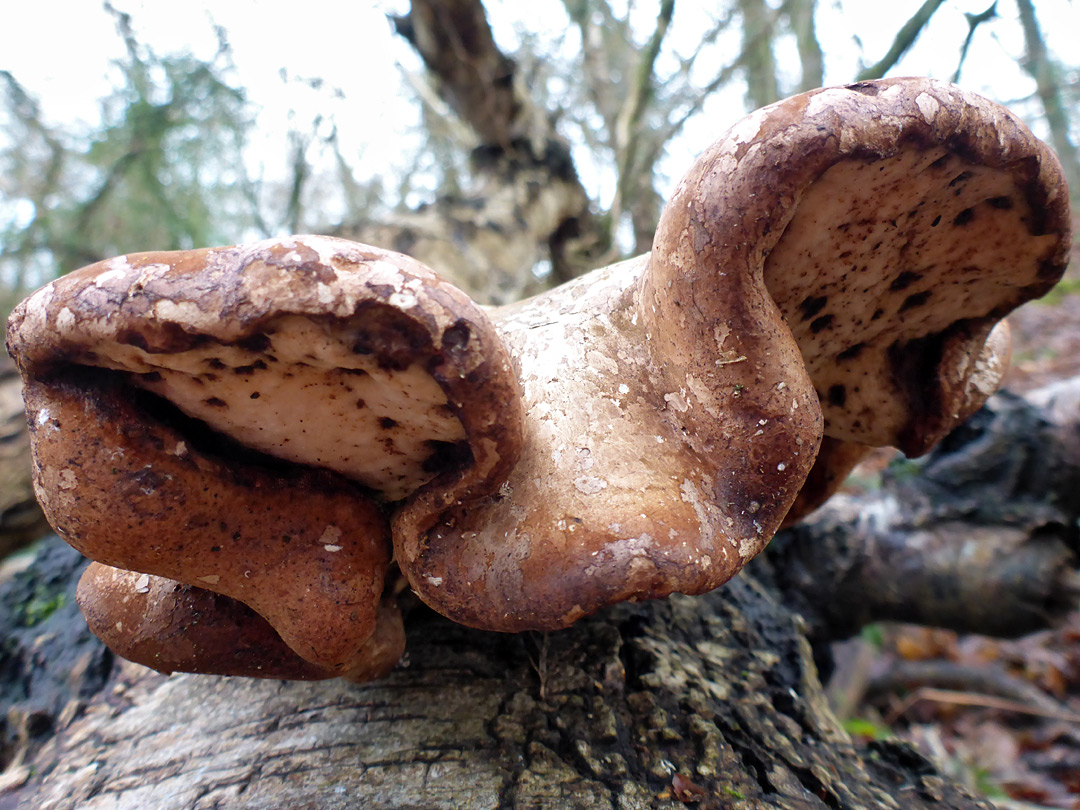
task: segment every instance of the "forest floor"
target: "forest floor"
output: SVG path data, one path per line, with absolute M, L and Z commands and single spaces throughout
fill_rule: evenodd
M 1074 612 L 1062 626 L 1017 640 L 1008 641 L 904 625 L 877 625 L 837 649 L 838 671 L 829 685 L 833 702 L 852 735 L 903 737 L 937 762 L 946 772 L 1006 810 L 1027 810 L 1044 807 L 1080 810 L 1080 612 Z M 1012 365 L 1003 385 L 1020 394 L 1080 373 L 1080 239 L 1065 279 L 1045 298 L 1025 306 L 1009 317 L 1013 341 Z M 858 473 L 863 481 L 889 462 L 884 454 Z M 1080 234 L 1080 216 L 1076 218 L 1073 231 Z M 892 674 L 904 671 L 903 685 Z

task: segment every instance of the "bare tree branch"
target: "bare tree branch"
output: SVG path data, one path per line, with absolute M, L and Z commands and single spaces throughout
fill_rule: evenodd
M 617 226 L 624 210 L 629 210 L 634 221 L 635 253 L 648 250 L 660 211 L 661 202 L 652 182 L 655 161 L 640 162 L 642 141 L 645 135 L 642 130 L 642 116 L 653 99 L 655 90 L 655 63 L 670 25 L 674 10 L 674 0 L 662 0 L 653 33 L 639 57 L 630 91 L 617 119 L 614 134 L 616 153 L 618 183 L 611 215 L 613 227 Z
M 801 78 L 798 90 L 804 92 L 821 86 L 824 82 L 824 59 L 821 47 L 816 35 L 815 24 L 816 0 L 787 0 L 782 9 L 788 18 L 792 31 L 795 36 L 800 59 L 801 71 Z
M 946 0 L 926 0 L 915 13 L 901 28 L 888 51 L 880 61 L 862 70 L 856 78 L 860 81 L 881 78 L 894 67 L 915 42 L 934 14 Z
M 1042 104 L 1053 145 L 1065 169 L 1068 181 L 1073 189 L 1080 189 L 1080 155 L 1069 134 L 1069 117 L 1062 97 L 1057 68 L 1048 54 L 1043 36 L 1031 0 L 1017 0 L 1017 6 L 1024 33 L 1026 52 L 1023 67 L 1036 81 L 1037 93 Z
M 775 14 L 764 0 L 738 0 L 743 19 L 743 46 L 739 61 L 746 74 L 748 106 L 758 108 L 772 103 L 780 98 L 775 57 L 773 50 L 773 33 L 775 25 Z
M 969 30 L 964 41 L 956 70 L 952 78 L 954 83 L 959 81 L 962 68 L 975 33 L 980 25 L 997 17 L 997 0 L 992 3 L 986 10 L 978 14 L 964 13 L 969 26 Z

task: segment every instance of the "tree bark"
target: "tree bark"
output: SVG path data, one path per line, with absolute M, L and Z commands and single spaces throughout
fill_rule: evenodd
M 0 352 L 0 560 L 44 534 L 48 528 L 43 514 L 34 497 L 29 456 L 30 447 L 22 395 L 21 377 L 6 352 Z
M 1023 396 L 1000 392 L 922 460 L 899 459 L 867 492 L 837 495 L 808 520 L 776 536 L 766 552 L 789 604 L 807 619 L 815 643 L 843 638 L 876 621 L 902 621 L 1000 637 L 1015 637 L 1064 619 L 1075 607 L 1080 590 L 1080 578 L 1075 571 L 1080 540 L 1080 378 L 1074 377 Z

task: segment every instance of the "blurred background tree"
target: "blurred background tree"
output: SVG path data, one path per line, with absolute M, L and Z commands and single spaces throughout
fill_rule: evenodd
M 52 277 L 105 257 L 152 245 L 175 249 L 222 242 L 243 231 L 260 214 L 252 199 L 252 182 L 244 176 L 242 155 L 252 114 L 243 89 L 229 85 L 229 50 L 224 31 L 217 30 L 219 48 L 210 61 L 201 61 L 186 53 L 161 56 L 136 38 L 130 16 L 110 8 L 127 54 L 119 63 L 120 79 L 112 94 L 101 100 L 100 125 L 87 133 L 45 123 L 37 101 L 26 92 L 12 71 L 2 71 L 4 149 L 0 153 L 0 189 L 3 193 L 2 278 L 8 289 L 8 302 Z

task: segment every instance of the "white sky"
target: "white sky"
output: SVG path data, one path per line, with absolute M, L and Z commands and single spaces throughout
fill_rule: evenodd
M 259 126 L 270 161 L 285 154 L 281 144 L 289 110 L 296 109 L 299 120 L 310 119 L 318 109 L 332 108 L 348 158 L 362 154 L 358 172 L 385 173 L 402 161 L 401 143 L 418 116 L 414 103 L 402 93 L 397 62 L 417 70 L 418 64 L 408 48 L 393 34 L 385 12 L 406 7 L 407 1 L 373 3 L 309 0 L 299 4 L 250 0 L 190 0 L 180 3 L 157 0 L 113 0 L 116 6 L 132 14 L 138 37 L 159 53 L 185 49 L 209 57 L 215 46 L 210 20 L 227 29 L 240 83 L 262 110 Z M 9 0 L 0 34 L 0 69 L 7 69 L 41 101 L 47 117 L 57 123 L 97 118 L 97 99 L 110 91 L 109 61 L 123 53 L 112 19 L 95 0 Z M 849 81 L 861 56 L 853 35 L 861 37 L 863 62 L 874 62 L 884 54 L 897 30 L 923 0 L 844 0 L 842 14 L 837 0 L 820 0 L 818 32 L 827 56 L 826 83 Z M 961 84 L 1007 103 L 1030 95 L 1034 86 L 1016 66 L 1015 57 L 1023 48 L 1017 27 L 1013 37 L 1004 25 L 981 29 L 967 60 Z M 981 12 L 991 0 L 951 0 L 935 14 L 935 21 L 893 75 L 920 74 L 950 79 L 967 26 L 962 12 Z M 703 117 L 688 126 L 684 140 L 663 165 L 676 178 L 698 152 L 743 114 L 739 90 L 711 100 Z M 559 0 L 489 0 L 489 13 L 498 40 L 506 47 L 514 46 L 514 22 L 539 33 L 566 25 Z M 1051 48 L 1058 54 L 1073 54 L 1080 35 L 1080 3 L 1063 0 L 1037 0 L 1037 9 Z M 336 101 L 279 78 L 282 66 L 296 77 L 320 77 L 344 93 L 344 101 Z M 693 35 L 703 29 L 694 17 L 710 5 L 684 0 L 676 6 L 675 23 Z M 585 183 L 603 194 L 609 181 L 585 176 Z M 644 21 L 655 15 L 654 3 L 638 0 Z M 1000 0 L 1001 16 L 1015 17 L 1012 0 Z

